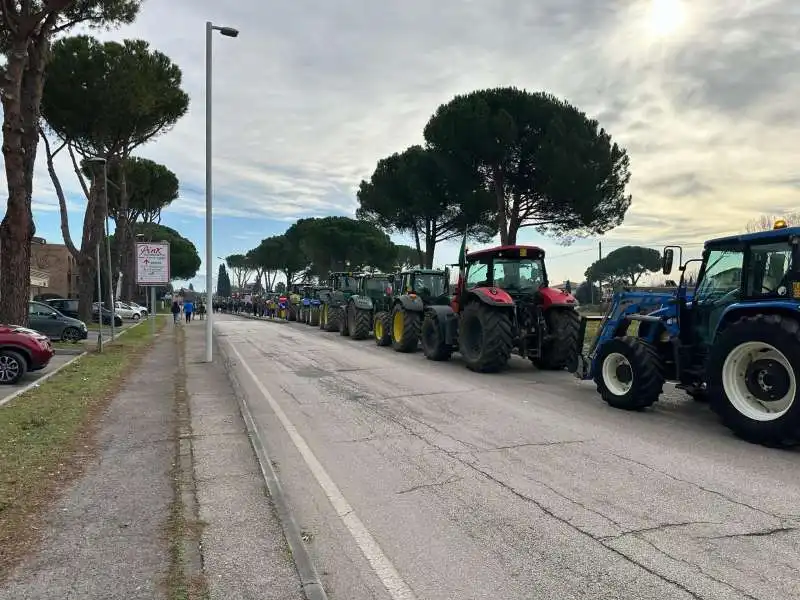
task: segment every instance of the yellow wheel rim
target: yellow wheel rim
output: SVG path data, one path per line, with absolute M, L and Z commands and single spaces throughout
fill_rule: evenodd
M 379 340 L 383 338 L 383 330 L 382 323 L 380 320 L 376 320 L 374 327 L 374 330 L 375 338 Z
M 393 337 L 396 342 L 400 342 L 403 338 L 404 322 L 404 315 L 402 311 L 398 311 L 394 314 L 393 321 Z

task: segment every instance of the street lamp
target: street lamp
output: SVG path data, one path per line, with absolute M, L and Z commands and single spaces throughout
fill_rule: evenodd
M 208 20 L 206 24 L 206 176 L 206 279 L 206 311 L 207 315 L 206 328 L 206 362 L 212 362 L 213 358 L 213 308 L 213 287 L 210 283 L 213 277 L 212 220 L 213 195 L 212 190 L 212 47 L 213 31 L 219 31 L 221 35 L 234 38 L 240 33 L 234 28 L 217 26 Z
M 109 279 L 108 284 L 108 292 L 111 305 L 109 309 L 111 313 L 110 325 L 111 341 L 114 341 L 115 335 L 115 326 L 114 322 L 115 310 L 115 302 L 113 284 L 113 276 L 111 256 L 110 241 L 109 205 L 108 198 L 108 178 L 107 159 L 102 157 L 93 157 L 86 160 L 89 163 L 99 163 L 103 165 L 104 198 L 105 221 L 104 226 L 104 236 L 106 239 L 106 255 Z M 98 246 L 97 256 L 98 258 L 98 278 L 99 276 L 99 244 Z M 102 298 L 99 296 L 100 307 L 102 308 Z M 102 310 L 98 319 L 102 322 Z M 100 285 L 98 282 L 98 290 L 100 290 Z

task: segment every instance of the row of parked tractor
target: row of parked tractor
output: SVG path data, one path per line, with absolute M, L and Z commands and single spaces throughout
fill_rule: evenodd
M 543 249 L 531 246 L 505 246 L 468 253 L 460 269 L 455 294 L 450 294 L 450 270 L 414 269 L 392 274 L 334 272 L 324 285 L 306 287 L 296 297 L 297 309 L 289 308 L 289 318 L 355 339 L 373 338 L 378 346 L 390 346 L 398 352 L 414 352 L 420 343 L 427 360 L 446 361 L 457 351 L 469 369 L 479 372 L 502 371 L 513 352 L 531 361 L 538 369 L 571 371 L 580 379 L 594 381 L 602 398 L 611 406 L 627 410 L 643 410 L 657 401 L 669 380 L 695 400 L 708 403 L 734 433 L 750 442 L 782 447 L 800 444 L 800 229 L 778 222 L 773 230 L 720 238 L 706 242 L 702 258 L 684 262 L 682 248 L 675 246 L 664 248 L 662 272 L 670 275 L 677 254 L 681 281 L 675 291 L 647 292 L 627 289 L 616 293 L 604 316 L 581 316 L 574 296 L 548 285 Z M 695 290 L 689 293 L 683 280 L 688 264 L 700 263 Z

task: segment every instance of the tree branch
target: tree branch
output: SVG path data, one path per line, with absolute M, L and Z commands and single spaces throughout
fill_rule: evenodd
M 73 150 L 71 144 L 68 144 L 68 150 L 75 172 L 77 176 L 82 189 L 87 199 L 89 198 L 89 190 L 86 185 L 83 175 L 78 164 Z
M 73 257 L 77 258 L 80 253 L 75 246 L 70 234 L 68 214 L 66 201 L 63 189 L 54 167 L 53 158 L 49 141 L 40 129 L 41 136 L 45 147 L 47 167 L 59 201 L 60 222 L 62 234 L 65 244 Z

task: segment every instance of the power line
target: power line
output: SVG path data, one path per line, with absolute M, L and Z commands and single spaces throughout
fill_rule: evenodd
M 671 245 L 686 248 L 703 247 L 705 242 L 700 242 L 681 244 L 677 244 L 672 242 L 657 243 L 637 246 L 642 247 L 661 250 L 665 246 Z M 586 253 L 595 252 L 597 248 L 594 247 L 588 248 L 560 254 L 546 256 L 547 260 L 550 260 L 572 256 Z M 613 250 L 632 245 L 633 244 L 622 244 L 618 245 L 603 246 L 605 250 Z

